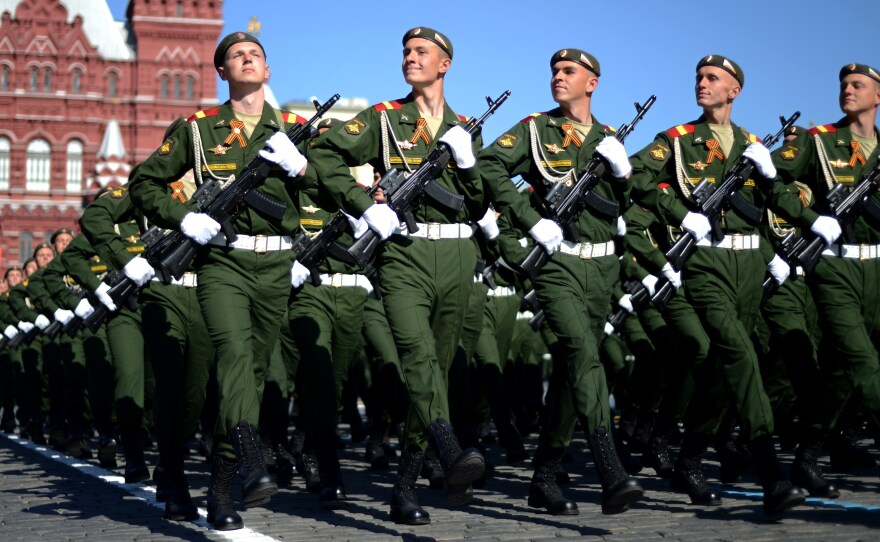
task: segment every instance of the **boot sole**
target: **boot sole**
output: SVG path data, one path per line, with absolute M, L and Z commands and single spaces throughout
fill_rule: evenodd
M 244 496 L 243 503 L 245 508 L 249 508 L 259 506 L 268 503 L 273 495 L 278 492 L 278 488 L 276 484 L 263 484 L 265 485 L 259 486 Z
M 406 521 L 399 513 L 391 512 L 390 514 L 390 518 L 393 522 L 397 524 L 408 525 L 426 525 L 431 523 L 430 517 L 423 518 L 419 518 L 415 520 L 411 521 Z
M 243 528 L 244 526 L 243 522 L 239 523 L 219 525 L 219 526 L 209 522 L 215 530 L 222 531 L 238 530 Z
M 764 509 L 765 515 L 772 516 L 781 514 L 790 509 L 805 504 L 805 496 L 801 494 L 790 497 L 781 503 L 778 504 L 774 509 L 770 510 L 765 506 Z
M 544 500 L 540 498 L 529 497 L 528 502 L 529 507 L 538 509 L 541 508 L 545 509 L 550 514 L 556 516 L 566 516 L 579 515 L 579 511 L 577 508 L 571 509 L 565 509 L 557 511 L 551 510 Z
M 446 476 L 445 495 L 447 504 L 454 505 L 462 505 L 466 504 L 472 500 L 472 493 L 468 490 L 473 482 L 477 480 L 483 475 L 485 468 L 485 462 L 482 456 L 475 455 L 453 466 Z
M 644 495 L 644 489 L 637 487 L 618 493 L 606 503 L 602 503 L 602 514 L 607 515 L 619 514 L 629 509 L 629 505 L 642 499 Z

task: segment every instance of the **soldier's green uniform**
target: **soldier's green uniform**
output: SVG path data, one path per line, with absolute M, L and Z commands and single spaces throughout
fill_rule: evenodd
M 28 420 L 22 424 L 27 435 L 37 444 L 46 444 L 43 425 L 48 412 L 47 385 L 43 373 L 43 361 L 42 350 L 47 338 L 39 332 L 30 344 L 21 344 L 23 403 L 19 405 L 24 408 L 24 417 Z M 21 322 L 29 323 L 33 326 L 39 313 L 35 309 L 28 292 L 30 283 L 39 279 L 42 269 L 38 269 L 33 274 L 10 290 L 8 301 L 15 317 Z

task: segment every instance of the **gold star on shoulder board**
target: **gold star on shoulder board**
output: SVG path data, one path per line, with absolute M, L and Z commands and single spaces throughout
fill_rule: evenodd
M 309 206 L 302 207 L 302 210 L 308 214 L 313 214 L 320 210 L 320 208 L 311 205 Z
M 216 147 L 209 149 L 216 156 L 224 155 L 229 149 L 231 147 L 226 147 L 222 145 L 218 144 Z
M 698 160 L 697 162 L 687 164 L 690 166 L 696 171 L 701 171 L 705 169 L 707 165 Z
M 548 152 L 552 154 L 557 154 L 563 151 L 562 150 L 562 149 L 557 146 L 559 145 L 553 144 L 544 144 L 545 148 L 546 147 Z

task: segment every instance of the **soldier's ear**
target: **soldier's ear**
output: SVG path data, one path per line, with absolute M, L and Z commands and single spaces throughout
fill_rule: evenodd
M 270 76 L 270 68 L 268 64 L 266 64 L 265 68 L 264 83 L 268 83 Z
M 225 72 L 225 68 L 222 66 L 218 67 L 217 66 L 217 71 L 221 80 L 225 81 L 227 80 Z

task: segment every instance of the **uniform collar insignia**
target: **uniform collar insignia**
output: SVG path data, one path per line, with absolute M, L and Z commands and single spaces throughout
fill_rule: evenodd
M 214 125 L 217 126 L 221 126 L 225 125 L 225 119 L 221 119 Z
M 215 156 L 225 155 L 226 151 L 231 147 L 226 147 L 222 145 L 219 144 L 215 147 L 208 150 L 212 152 L 213 152 Z
M 554 118 L 549 118 L 548 120 L 548 124 L 551 125 L 556 126 L 557 124 L 557 123 Z
M 275 119 L 270 119 L 269 122 L 270 125 L 274 127 L 275 126 L 277 126 L 275 121 L 273 120 Z
M 409 121 L 409 117 L 407 115 L 403 114 L 400 115 L 400 120 L 403 121 Z
M 563 149 L 559 148 L 555 143 L 553 144 L 544 144 L 544 145 L 547 149 L 548 152 L 552 154 L 557 154 L 563 151 L 561 150 Z
M 703 140 L 702 136 L 696 136 L 693 141 L 695 143 L 702 143 L 703 141 Z

